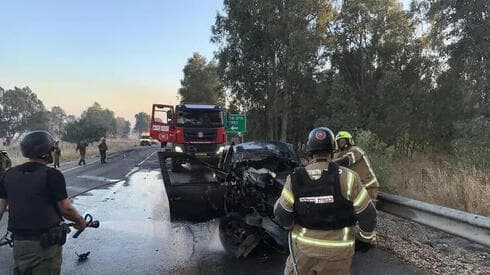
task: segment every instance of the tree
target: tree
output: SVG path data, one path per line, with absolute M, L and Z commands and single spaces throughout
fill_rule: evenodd
M 41 100 L 37 98 L 36 94 L 32 92 L 29 87 L 20 88 L 16 87 L 10 90 L 5 90 L 0 87 L 0 136 L 4 138 L 9 145 L 16 135 L 28 130 L 44 130 L 48 129 L 48 124 L 49 120 L 48 113 Z
M 63 128 L 65 123 L 66 123 L 67 118 L 67 114 L 66 113 L 61 107 L 57 106 L 53 106 L 49 114 L 50 125 L 49 128 L 50 132 L 57 136 L 61 136 L 63 132 Z
M 116 135 L 117 137 L 128 138 L 131 131 L 131 123 L 123 118 L 121 117 L 116 117 Z
M 80 119 L 66 123 L 63 139 L 72 142 L 78 142 L 82 140 L 89 142 L 97 141 L 101 138 L 110 135 L 114 136 L 116 132 L 116 120 L 114 116 L 114 112 L 108 109 L 103 109 L 98 103 L 94 103 L 93 105 L 83 112 Z
M 192 57 L 188 59 L 187 63 L 183 70 L 184 77 L 181 81 L 181 87 L 178 92 L 181 98 L 181 102 L 197 102 L 215 104 L 224 105 L 223 86 L 217 74 L 217 65 L 212 61 L 208 63 L 206 58 L 195 52 Z
M 331 1 L 313 0 L 298 1 L 288 0 L 255 1 L 243 0 L 224 0 L 225 15 L 218 14 L 215 24 L 212 29 L 213 33 L 212 41 L 220 46 L 217 56 L 220 66 L 219 71 L 226 87 L 235 97 L 241 108 L 244 112 L 266 113 L 266 118 L 262 115 L 250 120 L 250 124 L 260 125 L 268 139 L 277 139 L 286 140 L 289 132 L 288 122 L 298 116 L 299 111 L 294 103 L 299 98 L 306 96 L 314 87 L 313 75 L 317 68 L 318 55 L 325 38 L 325 30 L 333 13 Z
M 142 112 L 138 112 L 140 113 L 135 114 L 135 118 L 136 122 L 135 121 L 134 131 L 141 135 L 142 132 L 147 131 L 149 130 L 150 120 L 150 115 L 146 113 Z

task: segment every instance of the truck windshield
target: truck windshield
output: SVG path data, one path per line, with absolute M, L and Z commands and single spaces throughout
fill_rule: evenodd
M 181 127 L 223 127 L 223 120 L 221 111 L 201 110 L 179 110 L 177 113 L 177 125 Z

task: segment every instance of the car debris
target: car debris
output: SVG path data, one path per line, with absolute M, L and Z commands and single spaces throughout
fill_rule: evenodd
M 171 152 L 159 152 L 160 164 L 169 202 L 172 221 L 186 221 L 194 223 L 203 222 L 219 217 L 219 234 L 221 243 L 227 252 L 238 258 L 248 257 L 258 246 L 272 247 L 277 250 L 284 250 L 287 246 L 287 231 L 275 222 L 273 212 L 274 202 L 279 197 L 287 175 L 300 164 L 291 144 L 275 141 L 254 141 L 240 144 L 227 146 L 222 153 L 217 167 L 201 161 L 203 168 L 213 172 L 213 181 L 205 181 L 201 175 L 197 181 L 191 181 L 183 183 L 172 182 L 166 163 L 166 159 L 190 158 L 194 157 L 183 153 Z

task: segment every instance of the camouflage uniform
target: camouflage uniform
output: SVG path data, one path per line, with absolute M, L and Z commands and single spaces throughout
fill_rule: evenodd
M 106 143 L 104 139 L 103 139 L 99 145 L 98 145 L 101 161 L 102 164 L 106 163 L 106 155 L 108 148 Z
M 0 173 L 4 172 L 8 169 L 11 168 L 12 163 L 6 151 L 2 150 L 0 150 Z
M 80 165 L 84 165 L 86 164 L 85 160 L 86 154 L 86 148 L 88 147 L 88 143 L 83 141 L 79 142 L 76 148 L 76 152 L 77 150 L 80 154 L 79 166 Z
M 61 150 L 59 146 L 59 142 L 56 142 L 54 146 L 54 150 L 53 154 L 54 160 L 54 168 L 59 168 L 60 166 L 60 162 Z

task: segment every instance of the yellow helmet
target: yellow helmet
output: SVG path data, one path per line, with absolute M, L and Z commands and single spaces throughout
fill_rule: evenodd
M 341 139 L 347 139 L 350 144 L 353 144 L 352 136 L 349 132 L 345 131 L 339 131 L 335 138 L 336 140 L 337 141 Z

